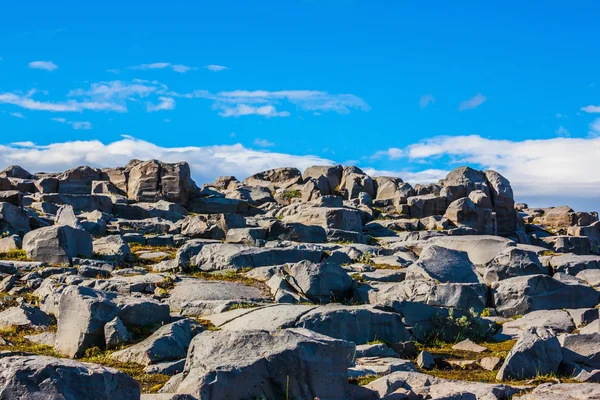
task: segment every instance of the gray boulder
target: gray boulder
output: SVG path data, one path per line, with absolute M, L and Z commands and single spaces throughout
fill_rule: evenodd
M 354 344 L 344 341 L 334 339 L 302 329 L 288 329 L 275 332 L 261 331 L 207 331 L 195 338 L 191 344 L 183 373 L 171 392 L 192 394 L 200 398 L 213 399 L 225 399 L 278 398 L 336 400 L 353 398 L 353 388 L 348 384 L 347 372 L 354 354 Z
M 132 255 L 128 244 L 123 239 L 122 235 L 110 235 L 93 240 L 93 252 L 102 259 L 112 261 L 119 263 L 132 259 Z
M 82 257 L 91 258 L 93 254 L 93 250 L 92 237 L 88 232 L 68 226 L 52 226 L 38 229 L 37 229 L 26 234 L 23 239 L 23 249 L 27 252 L 27 256 L 33 260 L 57 264 L 70 263 L 73 257 Z
M 115 369 L 109 368 L 94 364 L 77 362 L 72 360 L 32 355 L 12 355 L 4 356 L 0 355 L 0 396 L 4 399 L 19 399 L 42 400 L 50 399 L 73 400 L 85 399 L 90 400 L 140 400 L 140 385 L 128 375 Z
M 121 345 L 127 343 L 132 339 L 131 335 L 122 321 L 119 317 L 115 317 L 114 319 L 110 321 L 104 326 L 104 330 L 105 342 L 106 349 L 112 349 L 116 348 Z
M 111 298 L 106 293 L 88 288 L 77 286 L 70 286 L 65 289 L 60 298 L 59 306 L 58 327 L 55 346 L 56 350 L 70 357 L 82 357 L 87 349 L 96 346 L 102 347 L 105 345 L 104 328 L 105 324 L 115 318 L 119 312 L 119 308 L 113 303 Z
M 296 321 L 295 327 L 304 328 L 338 339 L 348 340 L 357 344 L 364 344 L 371 341 L 378 340 L 389 342 L 398 342 L 410 339 L 410 334 L 404 325 L 401 316 L 392 312 L 381 311 L 372 306 L 345 306 L 337 304 L 332 304 L 316 308 L 309 311 Z
M 149 337 L 141 342 L 122 350 L 114 352 L 110 356 L 111 358 L 125 363 L 134 362 L 138 364 L 145 365 L 155 364 L 166 361 L 178 360 L 186 357 L 189 344 L 193 338 L 204 330 L 202 326 L 194 320 L 186 318 L 161 327 Z
M 511 379 L 521 380 L 533 378 L 537 376 L 556 373 L 563 358 L 560 344 L 553 331 L 542 328 L 532 328 L 523 334 L 511 350 L 505 360 L 496 377 L 499 381 Z
M 500 315 L 505 316 L 522 315 L 532 311 L 571 308 L 582 308 L 595 307 L 600 301 L 600 293 L 591 287 L 581 283 L 581 281 L 560 281 L 546 275 L 530 275 L 506 279 L 495 283 L 492 288 L 496 309 Z
M 563 360 L 566 362 L 570 362 L 598 369 L 600 366 L 600 333 L 596 332 L 597 333 L 579 334 L 567 334 L 559 336 L 559 341 L 562 348 Z
M 4 202 L 0 202 L 0 234 L 7 233 L 12 233 L 22 235 L 28 233 L 30 230 L 29 218 L 26 211 L 21 208 L 9 203 Z
M 301 209 L 298 213 L 284 217 L 282 221 L 289 223 L 300 223 L 306 225 L 315 225 L 320 226 L 325 229 L 335 229 L 349 231 L 362 232 L 362 220 L 360 212 L 354 209 L 331 207 L 306 207 Z
M 453 250 L 434 245 L 431 245 L 424 248 L 419 258 L 416 262 L 407 268 L 407 272 L 406 279 L 430 279 L 442 283 L 479 283 L 480 279 L 473 264 L 470 261 L 466 252 Z
M 55 222 L 56 225 L 62 225 L 69 226 L 76 229 L 83 229 L 82 225 L 76 216 L 73 207 L 70 205 L 66 204 L 59 207 L 56 213 Z
M 486 283 L 490 285 L 500 280 L 511 278 L 519 276 L 542 274 L 548 274 L 548 270 L 543 266 L 535 253 L 515 247 L 507 247 L 499 252 L 491 263 L 486 266 L 483 273 L 483 277 Z
M 324 262 L 317 264 L 306 261 L 302 261 L 295 264 L 286 266 L 285 270 L 289 275 L 290 279 L 287 281 L 292 287 L 297 288 L 299 293 L 307 297 L 317 303 L 327 303 L 333 300 L 340 300 L 346 298 L 352 288 L 353 282 L 347 272 L 337 264 Z

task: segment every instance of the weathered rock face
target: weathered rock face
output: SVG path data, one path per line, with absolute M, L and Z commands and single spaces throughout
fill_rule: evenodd
M 84 355 L 86 349 L 96 346 L 101 347 L 105 345 L 104 328 L 105 324 L 115 318 L 120 310 L 104 292 L 77 286 L 69 286 L 60 296 L 58 326 L 55 346 L 56 350 L 70 357 L 80 357 Z
M 338 191 L 344 199 L 353 199 L 358 198 L 360 193 L 363 192 L 367 193 L 371 198 L 375 198 L 375 187 L 373 179 L 357 167 L 344 167 L 341 180 Z
M 93 251 L 92 237 L 88 232 L 68 226 L 52 226 L 34 230 L 25 235 L 23 239 L 23 249 L 27 252 L 27 256 L 32 260 L 43 261 L 56 264 L 70 263 L 73 257 L 92 257 Z
M 445 218 L 452 222 L 458 227 L 466 227 L 475 230 L 476 233 L 493 235 L 496 234 L 497 229 L 495 219 L 490 209 L 482 208 L 478 206 L 469 198 L 465 197 L 456 200 L 450 203 L 444 215 Z
M 407 279 L 430 279 L 442 283 L 452 282 L 461 283 L 479 283 L 479 278 L 474 266 L 469 259 L 467 253 L 434 245 L 430 245 L 423 250 L 420 257 L 417 262 L 409 267 L 407 271 Z
M 340 164 L 336 166 L 313 166 L 306 169 L 303 175 L 303 180 L 307 181 L 312 178 L 320 182 L 322 177 L 327 186 L 321 188 L 327 193 L 323 193 L 323 195 L 331 195 L 336 193 L 341 183 L 342 178 L 343 168 Z
M 302 183 L 302 174 L 297 168 L 277 168 L 258 173 L 246 178 L 243 182 L 244 185 L 253 186 L 276 187 L 283 188 L 287 188 L 294 185 Z
M 102 367 L 94 364 L 77 362 L 72 360 L 30 355 L 8 356 L 2 357 L 0 354 L 0 396 L 4 399 L 30 399 L 34 400 L 53 399 L 75 400 L 79 399 L 100 400 L 140 400 L 140 386 L 133 378 L 115 369 Z
M 81 166 L 67 171 L 57 176 L 58 182 L 58 193 L 77 194 L 90 194 L 93 181 L 101 180 L 101 171 L 87 166 Z
M 401 178 L 379 176 L 375 178 L 376 188 L 376 200 L 393 200 L 397 202 L 397 204 L 406 204 L 406 198 L 417 195 L 415 191 L 410 184 L 403 182 Z
M 438 196 L 434 194 L 427 194 L 407 198 L 407 204 L 411 218 L 422 218 L 437 215 L 443 215 L 447 207 L 447 199 L 442 196 Z
M 352 280 L 345 270 L 343 270 L 338 264 L 323 262 L 325 263 L 316 264 L 304 261 L 298 263 L 284 268 L 290 277 L 288 281 L 291 286 L 298 289 L 298 292 L 307 297 L 316 303 L 327 303 L 331 301 L 339 300 L 347 298 L 352 287 Z
M 125 169 L 128 171 L 127 192 L 129 198 L 137 201 L 146 202 L 152 202 L 162 199 L 182 205 L 186 205 L 192 197 L 197 188 L 192 180 L 189 166 L 186 162 L 172 164 L 164 163 L 156 160 L 152 160 L 143 162 L 136 160 L 132 160 Z
M 30 224 L 28 215 L 23 209 L 9 203 L 4 202 L 0 202 L 0 233 L 8 233 L 25 234 L 30 231 Z
M 484 279 L 489 285 L 500 280 L 511 278 L 518 276 L 542 274 L 548 274 L 547 268 L 543 267 L 538 257 L 532 252 L 515 247 L 508 247 L 499 252 L 491 263 L 487 265 L 484 271 Z
M 559 342 L 553 332 L 543 328 L 533 328 L 522 335 L 508 355 L 497 375 L 498 380 L 516 379 L 518 380 L 527 379 L 556 372 L 562 359 L 561 347 Z
M 345 208 L 313 207 L 302 208 L 298 213 L 283 218 L 283 222 L 296 223 L 300 223 L 306 225 L 317 225 L 327 229 L 337 229 L 347 231 L 362 232 L 362 221 L 360 213 L 356 210 Z
M 200 324 L 191 319 L 184 319 L 167 325 L 160 328 L 149 337 L 143 341 L 130 347 L 111 354 L 111 358 L 127 363 L 134 362 L 143 365 L 155 364 L 161 362 L 181 359 L 186 357 L 189 344 L 194 337 L 205 329 Z
M 200 398 L 213 399 L 271 398 L 310 399 L 317 397 L 323 400 L 345 399 L 352 398 L 351 389 L 347 379 L 347 369 L 350 365 L 355 346 L 349 342 L 334 339 L 302 329 L 287 329 L 276 332 L 258 331 L 207 331 L 196 337 L 190 346 L 184 372 L 171 392 L 178 393 L 190 393 Z
M 489 188 L 491 200 L 496 216 L 497 230 L 499 235 L 512 235 L 517 229 L 517 215 L 516 215 L 514 198 L 512 188 L 509 181 L 501 175 L 494 171 L 486 169 L 485 174 Z
M 440 195 L 447 198 L 448 204 L 464 197 L 470 197 L 470 192 L 478 192 L 476 198 L 481 200 L 483 204 L 489 203 L 484 198 L 490 199 L 492 211 L 495 213 L 495 218 L 497 229 L 497 234 L 507 236 L 514 235 L 518 228 L 516 211 L 514 209 L 514 201 L 513 192 L 509 181 L 497 172 L 490 170 L 484 171 L 478 171 L 468 167 L 459 167 L 449 173 L 447 177 L 442 181 L 443 185 Z
M 511 278 L 500 281 L 493 285 L 493 292 L 496 308 L 500 315 L 506 316 L 521 315 L 531 311 L 570 308 L 579 308 L 594 307 L 600 300 L 600 293 L 593 288 L 580 282 L 563 282 L 546 275 L 530 275 Z

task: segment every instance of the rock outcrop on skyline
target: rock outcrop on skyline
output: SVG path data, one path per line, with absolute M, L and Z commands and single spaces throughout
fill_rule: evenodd
M 354 166 L 314 166 L 307 169 L 277 168 L 239 179 L 230 175 L 202 185 L 193 181 L 188 163 L 133 160 L 125 166 L 101 169 L 79 166 L 61 173 L 31 173 L 18 166 L 8 166 L 0 176 L 0 398 L 63 399 L 321 399 L 468 399 L 549 398 L 591 398 L 600 397 L 600 225 L 597 212 L 576 211 L 567 206 L 536 208 L 517 202 L 509 181 L 496 171 L 459 167 L 439 182 L 412 185 L 397 177 L 373 177 Z

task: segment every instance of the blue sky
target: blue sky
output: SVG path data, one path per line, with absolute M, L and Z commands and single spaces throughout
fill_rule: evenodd
M 16 2 L 2 6 L 3 20 L 0 29 L 0 160 L 48 170 L 79 162 L 105 166 L 147 149 L 143 156 L 195 156 L 180 149 L 191 146 L 237 165 L 237 169 L 198 168 L 194 176 L 201 181 L 221 172 L 251 173 L 260 166 L 275 166 L 286 161 L 299 166 L 318 160 L 356 164 L 372 172 L 398 175 L 412 181 L 436 179 L 460 164 L 499 169 L 519 188 L 524 199 L 542 205 L 574 198 L 574 205 L 597 208 L 600 182 L 594 163 L 600 158 L 599 123 L 595 125 L 600 99 L 600 58 L 596 49 L 598 2 L 586 1 L 566 3 L 552 1 L 506 2 L 305 1 L 190 1 Z M 93 141 L 102 141 L 105 157 L 80 150 L 93 147 Z M 49 144 L 70 154 L 47 153 Z M 73 141 L 85 141 L 88 145 L 74 146 Z M 27 146 L 10 144 L 31 141 Z

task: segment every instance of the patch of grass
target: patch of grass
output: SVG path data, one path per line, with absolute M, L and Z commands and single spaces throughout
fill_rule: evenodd
M 0 312 L 8 308 L 15 307 L 19 305 L 17 301 L 18 298 L 22 298 L 27 304 L 35 306 L 39 306 L 40 299 L 36 296 L 31 293 L 24 293 L 17 295 L 10 295 L 6 292 L 0 292 Z
M 196 318 L 196 321 L 203 326 L 206 330 L 213 331 L 217 331 L 221 330 L 221 329 L 215 326 L 211 321 L 204 319 L 200 318 Z
M 249 285 L 254 285 L 258 281 L 247 277 L 243 274 L 251 269 L 243 269 L 239 271 L 233 270 L 227 270 L 216 272 L 211 273 L 204 271 L 196 271 L 191 274 L 191 276 L 202 279 L 207 280 L 213 280 L 233 282 L 238 282 L 243 283 Z
M 461 316 L 455 316 L 454 310 L 450 308 L 448 316 L 437 314 L 433 315 L 431 322 L 433 326 L 424 343 L 430 344 L 440 342 L 444 343 L 453 341 L 455 343 L 465 339 L 470 339 L 476 341 L 484 340 L 489 332 L 489 326 L 481 320 L 476 312 L 472 308 L 468 313 Z
M 177 253 L 178 248 L 167 246 L 154 246 L 144 245 L 136 243 L 132 243 L 129 245 L 132 253 L 134 257 L 136 263 L 143 265 L 155 264 L 162 261 L 169 259 L 173 259 Z M 139 254 L 143 252 L 159 252 L 166 253 L 168 256 L 162 256 L 149 259 L 143 259 L 139 257 Z
M 113 359 L 109 356 L 115 351 L 103 351 L 96 347 L 87 350 L 85 356 L 77 361 L 99 364 L 107 367 L 116 369 L 132 377 L 140 384 L 142 393 L 157 393 L 171 377 L 159 374 L 148 374 L 144 372 L 144 366 L 133 362 L 127 363 L 121 362 Z
M 234 310 L 237 309 L 250 309 L 258 307 L 258 305 L 253 303 L 235 303 L 228 307 L 228 311 Z
M 114 351 L 104 351 L 96 347 L 87 350 L 85 356 L 76 361 L 93 363 L 116 369 L 127 374 L 139 382 L 143 393 L 156 393 L 167 381 L 170 377 L 165 375 L 155 374 L 146 374 L 144 371 L 144 366 L 136 363 L 125 363 L 114 360 L 109 357 Z M 10 329 L 0 330 L 0 337 L 10 342 L 10 345 L 0 345 L 0 351 L 15 351 L 45 356 L 60 358 L 67 358 L 56 352 L 52 346 L 42 345 L 31 342 L 23 337 L 27 335 L 41 333 L 37 331 L 24 329 L 12 328 Z M 52 326 L 50 330 L 55 331 L 57 326 Z
M 362 377 L 354 378 L 349 378 L 349 383 L 355 385 L 364 386 L 374 381 L 375 380 L 380 378 L 380 376 L 376 375 L 367 375 Z
M 31 261 L 28 257 L 26 251 L 22 249 L 14 249 L 9 251 L 0 253 L 0 260 L 22 261 Z
M 287 190 L 282 193 L 281 197 L 286 200 L 289 201 L 294 198 L 301 198 L 302 196 L 302 194 L 300 190 Z
M 350 277 L 354 280 L 360 283 L 362 283 L 366 282 L 366 281 L 363 276 L 356 272 L 351 274 L 350 273 Z
M 364 252 L 357 260 L 359 263 L 371 265 L 373 263 L 372 259 L 374 258 L 374 254 L 370 252 L 366 251 L 368 252 Z

